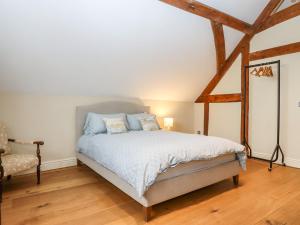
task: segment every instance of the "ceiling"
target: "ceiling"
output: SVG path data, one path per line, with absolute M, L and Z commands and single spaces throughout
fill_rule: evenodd
M 0 91 L 13 91 L 40 94 L 93 96 L 97 95 L 137 97 L 149 99 L 186 101 L 194 101 L 215 73 L 215 52 L 213 38 L 209 21 L 205 19 L 170 6 L 156 0 L 120 0 L 108 1 L 86 0 L 0 0 Z M 267 0 L 202 0 L 200 1 L 252 24 L 267 2 Z M 225 32 L 227 55 L 231 52 L 241 37 L 242 33 L 226 27 Z
M 284 0 L 278 9 L 278 11 L 282 10 L 298 2 L 300 2 L 300 0 Z

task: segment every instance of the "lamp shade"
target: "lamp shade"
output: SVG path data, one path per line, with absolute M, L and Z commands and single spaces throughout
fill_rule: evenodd
M 164 127 L 168 129 L 172 128 L 173 126 L 174 119 L 169 117 L 165 118 L 164 119 Z

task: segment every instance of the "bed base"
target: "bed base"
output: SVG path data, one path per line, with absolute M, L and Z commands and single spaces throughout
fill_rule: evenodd
M 238 186 L 239 180 L 239 175 L 240 169 L 239 162 L 236 160 L 230 162 L 224 163 L 214 167 L 199 171 L 188 174 L 186 174 L 169 179 L 160 181 L 153 184 L 145 194 L 141 197 L 139 197 L 134 188 L 121 178 L 114 173 L 99 164 L 95 161 L 84 155 L 80 153 L 76 153 L 78 166 L 84 164 L 90 168 L 138 202 L 143 206 L 144 218 L 146 222 L 150 220 L 151 216 L 152 206 L 157 204 L 168 200 L 202 188 L 221 181 L 230 178 L 232 178 L 235 186 Z

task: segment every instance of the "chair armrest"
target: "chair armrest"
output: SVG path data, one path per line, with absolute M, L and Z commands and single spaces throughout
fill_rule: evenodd
M 40 145 L 44 145 L 44 142 L 42 141 L 25 141 L 14 139 L 8 139 L 8 141 L 13 143 L 20 144 L 33 144 Z
M 13 143 L 20 144 L 29 144 L 36 145 L 36 154 L 39 162 L 38 167 L 40 167 L 41 163 L 40 147 L 42 145 L 44 145 L 44 141 L 24 141 L 13 139 L 8 139 L 8 141 Z M 1 171 L 1 152 L 0 154 L 0 173 Z

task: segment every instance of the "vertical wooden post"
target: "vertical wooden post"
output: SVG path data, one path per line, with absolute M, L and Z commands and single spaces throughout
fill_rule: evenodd
M 206 102 L 204 104 L 204 135 L 208 136 L 206 135 L 208 135 L 209 125 L 209 104 L 210 103 Z
M 245 70 L 244 66 L 247 65 L 249 65 L 250 44 L 249 42 L 243 47 L 242 51 L 241 70 L 241 91 L 243 99 L 243 101 L 241 103 L 241 143 L 243 140 L 243 134 L 244 124 L 245 126 L 245 135 L 247 142 L 248 140 L 248 135 L 249 115 L 249 69 L 246 69 L 246 77 L 245 74 Z M 246 93 L 246 101 L 244 101 L 245 91 Z M 244 105 L 244 104 L 246 104 L 246 111 Z M 246 86 L 245 84 L 246 81 Z

